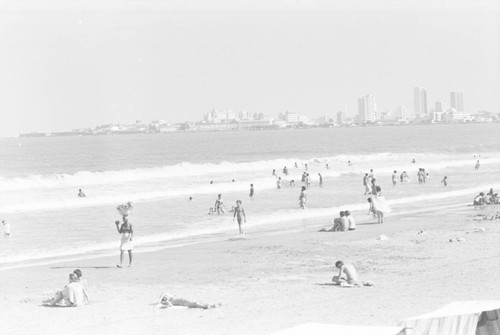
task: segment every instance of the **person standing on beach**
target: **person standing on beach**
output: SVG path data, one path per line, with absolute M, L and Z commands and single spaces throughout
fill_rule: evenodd
M 306 172 L 308 169 L 308 165 L 309 164 L 305 163 L 305 168 Z
M 395 169 L 392 175 L 392 181 L 394 187 L 397 183 L 398 177 L 397 172 Z
M 246 224 L 246 215 L 244 209 L 243 209 L 241 200 L 237 200 L 236 205 L 235 209 L 234 207 L 233 222 L 235 218 L 237 218 L 239 230 L 239 234 L 240 236 L 243 235 L 242 224 L 242 218 Z
M 319 173 L 318 172 L 319 180 L 319 186 L 322 187 L 323 183 L 323 179 L 321 174 Z
M 254 188 L 253 184 L 250 184 L 250 189 L 249 196 L 252 200 L 253 199 L 254 193 Z
M 133 241 L 132 243 L 133 235 L 133 231 L 132 224 L 128 222 L 127 216 L 123 215 L 123 222 L 120 227 L 120 222 L 118 221 L 115 222 L 117 230 L 122 235 L 120 249 L 120 263 L 117 267 L 121 268 L 123 261 L 123 256 L 125 251 L 128 251 L 129 259 L 129 268 L 132 263 L 132 257 Z
M 301 190 L 299 197 L 299 206 L 300 208 L 305 210 L 306 208 L 306 203 L 307 199 L 306 188 L 307 187 L 303 186 L 302 185 Z
M 288 170 L 286 166 L 285 165 L 283 169 L 283 173 L 286 177 L 288 174 Z
M 478 159 L 475 165 L 475 169 L 476 171 L 479 170 L 480 166 L 480 162 Z
M 365 173 L 365 174 L 363 178 L 363 184 L 365 187 L 365 191 L 364 195 L 366 195 L 370 193 L 371 191 L 369 184 L 370 180 L 369 182 L 369 177 L 368 173 Z
M 326 169 L 329 170 L 329 165 L 330 164 L 326 163 Z
M 278 176 L 276 175 L 276 171 L 274 168 L 272 171 L 272 176 L 276 176 L 274 177 Z
M 440 182 L 443 183 L 444 186 L 447 186 L 447 176 L 444 176 L 443 180 Z
M 281 188 L 281 177 L 278 177 L 277 182 L 276 180 L 277 189 L 280 190 Z

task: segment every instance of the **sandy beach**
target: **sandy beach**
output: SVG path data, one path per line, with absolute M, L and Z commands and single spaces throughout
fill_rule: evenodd
M 500 271 L 498 240 L 500 225 L 498 220 L 477 220 L 479 213 L 493 214 L 498 206 L 476 209 L 454 199 L 453 205 L 442 203 L 441 209 L 405 211 L 387 217 L 386 224 L 377 224 L 363 212 L 352 213 L 358 220 L 357 231 L 341 233 L 318 233 L 318 229 L 330 224 L 324 220 L 293 221 L 283 230 L 260 228 L 248 232 L 243 240 L 229 236 L 218 236 L 214 241 L 136 254 L 133 268 L 115 268 L 118 256 L 57 263 L 1 271 L 0 326 L 3 334 L 110 334 L 154 334 L 167 332 L 171 334 L 267 334 L 305 322 L 314 322 L 361 325 L 395 325 L 400 320 L 432 310 L 451 301 L 493 299 L 500 286 L 497 275 Z M 50 308 L 41 306 L 41 300 L 66 284 L 67 274 L 80 267 L 89 285 L 91 303 L 77 308 Z M 354 263 L 362 280 L 374 282 L 374 287 L 344 288 L 328 285 L 335 271 L 334 262 L 339 259 Z M 177 308 L 160 310 L 154 305 L 163 291 L 175 296 L 212 304 L 221 303 L 221 307 L 209 310 Z M 465 242 L 448 242 L 455 237 L 463 237 Z M 383 233 L 389 240 L 376 240 Z M 475 232 L 480 227 L 486 231 Z

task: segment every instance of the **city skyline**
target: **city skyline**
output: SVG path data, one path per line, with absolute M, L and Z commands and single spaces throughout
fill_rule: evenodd
M 288 109 L 284 111 L 270 111 L 265 113 L 261 111 L 249 111 L 245 109 L 221 109 L 214 107 L 209 112 L 202 112 L 203 116 L 194 120 L 170 120 L 164 117 L 146 121 L 151 124 L 162 123 L 166 124 L 197 123 L 217 123 L 223 121 L 243 121 L 247 120 L 284 121 L 290 124 L 297 123 L 307 124 L 321 119 L 333 121 L 337 124 L 343 124 L 345 120 L 358 124 L 382 121 L 393 121 L 398 120 L 402 121 L 425 120 L 443 121 L 440 114 L 459 113 L 462 118 L 482 112 L 487 112 L 498 115 L 500 111 L 483 110 L 469 111 L 464 111 L 464 92 L 449 91 L 450 101 L 448 105 L 437 99 L 429 108 L 427 104 L 427 91 L 421 87 L 413 87 L 414 104 L 413 108 L 403 105 L 397 105 L 387 108 L 378 108 L 374 96 L 370 94 L 358 98 L 357 110 L 352 113 L 347 113 L 343 110 L 337 112 L 333 111 L 313 116 L 308 112 L 301 113 Z M 98 125 L 85 125 L 71 129 L 72 131 L 90 129 L 95 126 L 97 128 L 108 125 L 130 125 L 145 124 L 142 118 L 127 121 L 102 123 Z M 15 134 L 46 133 L 59 132 L 55 130 L 44 131 L 35 130 L 24 133 Z M 421 110 L 418 104 L 420 98 L 425 104 L 425 109 Z M 58 131 L 63 133 L 71 131 L 68 129 Z M 451 117 L 448 122 L 454 121 Z
M 19 133 L 34 131 L 59 131 L 105 123 L 130 122 L 138 118 L 149 120 L 166 118 L 175 122 L 198 119 L 199 114 L 213 107 L 267 113 L 291 111 L 316 117 L 343 111 L 348 115 L 357 114 L 359 97 L 369 94 L 375 98 L 380 111 L 413 105 L 411 87 L 423 87 L 427 92 L 428 109 L 439 100 L 448 105 L 450 92 L 465 92 L 466 110 L 500 110 L 500 34 L 498 23 L 499 4 L 495 1 L 470 2 L 442 0 L 419 4 L 381 0 L 323 1 L 298 2 L 278 0 L 273 3 L 213 0 L 208 4 L 197 0 L 190 8 L 179 2 L 87 1 L 85 6 L 74 0 L 64 1 L 46 0 L 43 7 L 31 0 L 20 2 L 9 1 L 0 3 L 0 36 L 4 47 L 0 57 L 0 70 L 4 77 L 0 84 L 0 136 L 14 136 Z

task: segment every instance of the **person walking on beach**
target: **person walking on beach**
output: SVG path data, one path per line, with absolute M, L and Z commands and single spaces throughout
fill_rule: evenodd
M 281 188 L 281 184 L 282 180 L 281 182 L 281 177 L 278 177 L 277 181 L 276 182 L 277 189 L 280 190 Z
M 480 166 L 480 162 L 478 159 L 475 165 L 475 169 L 476 171 L 479 170 Z
M 444 186 L 447 186 L 447 176 L 444 176 L 443 180 L 440 182 L 443 183 Z
M 323 179 L 321 174 L 319 173 L 318 172 L 319 180 L 319 186 L 322 187 L 323 183 Z
M 243 235 L 242 222 L 242 218 L 246 224 L 246 215 L 244 209 L 243 209 L 241 200 L 237 200 L 236 203 L 236 207 L 234 207 L 233 216 L 233 222 L 235 218 L 237 218 L 239 230 L 239 234 L 240 236 Z
M 306 208 L 306 203 L 307 199 L 306 188 L 307 187 L 303 186 L 302 185 L 301 190 L 299 197 L 299 206 L 300 208 L 305 210 Z
M 218 194 L 218 197 L 215 202 L 214 207 L 214 212 L 218 214 L 216 215 L 220 215 L 220 213 L 225 213 L 224 206 L 221 197 L 223 196 L 220 194 Z
M 133 231 L 132 224 L 128 222 L 127 216 L 123 215 L 123 222 L 120 227 L 120 222 L 118 221 L 115 222 L 118 233 L 122 234 L 121 240 L 120 251 L 120 264 L 116 266 L 120 268 L 122 267 L 124 252 L 128 250 L 129 260 L 129 268 L 132 263 L 132 257 L 133 241 L 132 243 L 133 235 Z
M 397 171 L 395 169 L 392 175 L 392 181 L 394 187 L 397 183 L 398 179 Z
M 253 184 L 250 184 L 250 189 L 249 196 L 252 200 L 253 199 L 254 193 L 254 188 Z
M 278 176 L 276 175 L 276 171 L 274 168 L 272 171 L 272 176 L 276 176 L 274 177 Z

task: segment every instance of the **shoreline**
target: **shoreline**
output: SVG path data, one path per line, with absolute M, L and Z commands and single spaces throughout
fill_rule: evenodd
M 384 224 L 373 224 L 374 220 L 358 215 L 358 227 L 355 232 L 337 233 L 319 233 L 314 227 L 327 225 L 319 220 L 299 221 L 282 230 L 265 229 L 247 234 L 244 239 L 225 238 L 221 240 L 135 254 L 133 268 L 115 269 L 118 255 L 93 259 L 67 260 L 52 264 L 12 269 L 1 273 L 0 286 L 6 288 L 0 294 L 0 325 L 8 334 L 25 332 L 35 328 L 42 334 L 57 333 L 57 329 L 68 329 L 68 334 L 141 333 L 158 333 L 165 329 L 174 334 L 212 333 L 217 334 L 267 334 L 305 322 L 369 325 L 396 325 L 398 321 L 433 309 L 452 300 L 471 300 L 490 299 L 500 286 L 494 275 L 488 277 L 479 285 L 470 285 L 470 277 L 482 272 L 498 273 L 500 266 L 495 260 L 499 252 L 494 244 L 500 228 L 497 220 L 473 221 L 476 213 L 496 210 L 491 208 L 477 210 L 467 206 L 457 209 L 454 203 L 448 208 L 428 210 L 417 208 L 418 212 L 392 215 Z M 79 267 L 89 284 L 91 304 L 73 309 L 53 309 L 40 306 L 41 300 L 66 282 L 67 273 Z M 375 287 L 346 289 L 326 285 L 335 272 L 333 263 L 339 259 L 351 262 L 357 267 L 361 280 L 372 281 Z M 207 311 L 182 309 L 160 310 L 153 305 L 162 291 L 180 297 L 208 303 L 221 303 L 222 307 Z M 450 243 L 448 239 L 465 235 L 465 243 Z M 476 226 L 485 226 L 486 232 L 473 233 Z M 382 234 L 389 236 L 387 241 L 376 240 Z M 56 324 L 44 322 L 47 318 L 58 320 Z M 443 268 L 443 258 L 448 263 Z M 417 234 L 422 229 L 426 234 Z

